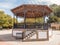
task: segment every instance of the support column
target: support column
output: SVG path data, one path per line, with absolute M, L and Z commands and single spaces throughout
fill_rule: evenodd
M 17 25 L 18 16 L 16 16 L 16 23 Z
M 15 19 L 15 15 L 13 15 L 12 24 L 13 24 L 12 31 L 12 35 L 13 37 L 13 33 L 15 24 L 15 20 L 13 19 Z
M 25 10 L 24 13 L 24 30 L 26 27 L 26 14 L 25 16 L 26 12 Z
M 15 22 L 14 18 L 15 20 L 15 14 L 13 17 L 13 27 L 14 29 Z
M 43 13 L 44 23 L 43 27 L 44 25 L 43 29 L 44 27 L 44 30 L 48 30 L 46 31 L 47 33 L 47 40 L 49 40 L 49 35 L 48 24 L 49 23 L 45 22 L 45 17 L 47 16 L 44 15 L 45 11 L 43 7 Z

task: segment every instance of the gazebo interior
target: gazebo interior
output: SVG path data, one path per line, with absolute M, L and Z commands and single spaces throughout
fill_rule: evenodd
M 24 22 L 22 23 L 17 23 L 19 22 L 14 23 L 14 28 L 21 28 L 25 29 L 28 28 L 32 29 L 33 28 L 42 29 L 42 28 L 47 26 L 48 28 L 48 23 L 44 23 L 43 21 L 43 24 L 39 23 L 35 20 L 37 20 L 37 18 L 43 17 L 44 20 L 45 18 L 45 16 L 49 16 L 50 15 L 52 11 L 48 6 L 44 5 L 31 5 L 33 4 L 29 5 L 30 4 L 26 5 L 22 4 L 24 5 L 22 5 L 11 10 L 14 14 L 14 18 L 15 16 L 17 20 L 19 16 L 20 17 L 23 17 L 24 18 Z M 27 21 L 28 19 L 28 23 Z M 31 19 L 31 20 L 30 21 L 30 19 Z M 31 21 L 32 20 L 34 21 Z M 44 26 L 43 27 L 43 25 L 44 25 Z M 47 28 L 46 27 L 46 29 L 47 29 Z

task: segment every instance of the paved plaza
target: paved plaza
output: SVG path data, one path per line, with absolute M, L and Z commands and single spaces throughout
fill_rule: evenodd
M 53 35 L 54 36 L 50 37 L 49 41 L 33 41 L 27 42 L 23 42 L 19 39 L 14 39 L 16 38 L 12 37 L 12 30 L 11 29 L 7 29 L 7 31 L 5 28 L 4 30 L 0 30 L 0 45 L 60 45 L 60 31 L 53 31 Z

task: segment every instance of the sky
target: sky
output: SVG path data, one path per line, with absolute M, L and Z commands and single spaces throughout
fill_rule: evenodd
M 7 14 L 11 15 L 12 17 L 13 13 L 11 12 L 11 8 L 12 9 L 23 4 L 39 4 L 46 5 L 55 4 L 60 5 L 60 0 L 0 0 L 0 10 L 2 10 Z

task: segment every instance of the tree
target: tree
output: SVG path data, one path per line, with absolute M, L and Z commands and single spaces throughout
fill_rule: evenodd
M 3 11 L 0 11 L 0 26 L 2 26 L 4 22 L 3 17 L 5 16 Z
M 35 22 L 38 23 L 43 23 L 44 22 L 43 17 L 39 17 L 39 18 L 34 19 L 36 18 L 26 18 L 26 22 L 35 23 Z
M 4 11 L 0 11 L 0 26 L 7 28 L 10 28 L 8 27 L 12 28 L 14 21 L 15 20 L 17 19 L 13 18 L 9 15 L 4 13 Z
M 60 17 L 60 7 L 59 5 L 56 9 L 55 13 L 54 14 L 58 17 Z
M 59 22 L 58 17 L 53 15 L 52 14 L 49 18 L 48 23 L 54 23 L 52 22 L 56 23 L 54 22 Z
M 49 21 L 47 22 L 60 22 L 60 5 L 53 4 L 51 5 L 50 6 L 50 7 L 53 11 L 53 16 L 52 14 L 49 18 Z

